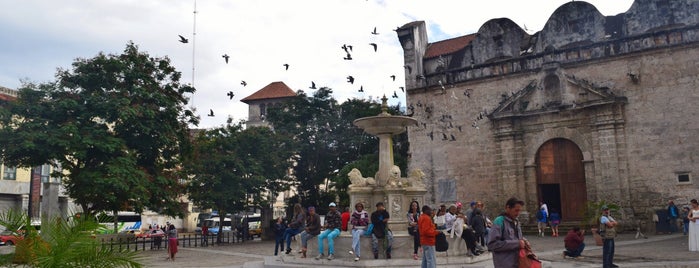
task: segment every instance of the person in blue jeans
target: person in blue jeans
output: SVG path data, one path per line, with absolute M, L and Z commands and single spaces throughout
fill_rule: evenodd
M 328 254 L 327 259 L 331 261 L 334 257 L 334 238 L 340 234 L 341 222 L 341 214 L 337 211 L 336 204 L 332 201 L 329 205 L 329 211 L 325 217 L 325 224 L 324 226 L 325 230 L 318 236 L 318 247 L 319 255 L 314 259 L 318 260 L 324 257 L 324 245 L 323 240 L 327 239 L 328 243 Z
M 284 249 L 284 237 L 286 228 L 286 224 L 283 219 L 282 217 L 278 217 L 276 222 L 275 223 L 274 228 L 275 240 L 275 244 L 274 255 L 277 256 L 278 254 L 279 248 L 281 245 L 281 250 L 283 253 Z
M 600 218 L 600 231 L 605 233 L 601 234 L 603 238 L 603 268 L 613 268 L 618 267 L 613 261 L 615 248 L 614 239 L 616 232 L 615 228 L 617 224 L 617 221 L 613 219 L 610 215 L 609 209 L 606 205 L 602 205 L 603 214 Z
M 294 214 L 284 233 L 284 239 L 286 242 L 286 254 L 290 254 L 291 250 L 291 243 L 292 237 L 304 231 L 305 225 L 305 214 L 301 205 L 297 203 L 294 207 Z
M 684 206 L 681 211 L 680 216 L 682 218 L 683 224 L 684 235 L 687 235 L 689 230 L 689 223 L 690 221 L 688 217 L 688 212 L 689 214 L 690 209 L 688 206 Z

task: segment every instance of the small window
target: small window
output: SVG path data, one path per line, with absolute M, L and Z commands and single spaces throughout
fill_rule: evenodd
M 41 166 L 41 173 L 40 171 L 41 181 L 42 183 L 46 183 L 49 182 L 50 174 L 50 165 L 49 165 L 46 164 Z
M 6 166 L 4 167 L 3 178 L 5 180 L 16 180 L 16 167 L 10 167 Z
M 689 173 L 688 172 L 684 172 L 682 173 L 677 173 L 677 182 L 681 184 L 684 184 L 691 183 L 691 178 Z

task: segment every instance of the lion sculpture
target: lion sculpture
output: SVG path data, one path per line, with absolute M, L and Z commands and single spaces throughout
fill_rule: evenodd
M 395 165 L 393 165 L 390 170 L 390 173 L 388 178 L 387 183 L 388 186 L 397 187 L 404 186 L 401 180 L 401 172 L 399 167 Z
M 348 174 L 351 184 L 350 186 L 359 187 L 363 187 L 367 186 L 374 185 L 376 184 L 375 179 L 370 177 L 362 177 L 361 173 L 357 168 L 353 168 Z
M 410 172 L 410 173 L 407 179 L 408 186 L 415 187 L 426 187 L 424 183 L 423 184 L 423 179 L 426 175 L 419 169 L 415 169 Z

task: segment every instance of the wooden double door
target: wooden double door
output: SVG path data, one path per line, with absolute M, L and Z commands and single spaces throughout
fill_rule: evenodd
M 545 142 L 539 149 L 536 156 L 538 195 L 538 199 L 546 203 L 550 211 L 554 210 L 559 212 L 564 221 L 575 221 L 583 219 L 582 212 L 587 201 L 587 197 L 586 184 L 582 152 L 576 144 L 568 139 L 557 138 Z

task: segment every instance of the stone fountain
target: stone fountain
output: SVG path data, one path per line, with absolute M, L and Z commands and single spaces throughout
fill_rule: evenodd
M 352 208 L 357 202 L 362 202 L 369 212 L 375 211 L 375 203 L 384 202 L 386 209 L 391 215 L 388 224 L 390 229 L 394 232 L 407 232 L 407 220 L 406 215 L 410 202 L 417 200 L 422 206 L 424 202 L 424 196 L 427 190 L 422 180 L 424 175 L 421 170 L 415 169 L 406 177 L 401 177 L 401 171 L 398 166 L 394 165 L 392 136 L 405 132 L 408 125 L 417 125 L 417 120 L 410 117 L 389 115 L 388 110 L 387 99 L 385 95 L 382 99 L 382 112 L 376 116 L 366 117 L 355 120 L 353 124 L 369 134 L 379 137 L 379 169 L 374 178 L 362 176 L 361 172 L 355 168 L 348 174 L 351 184 L 348 191 Z

